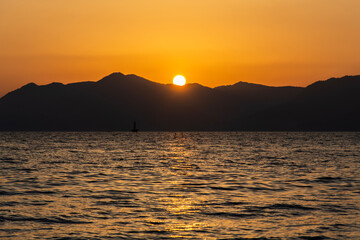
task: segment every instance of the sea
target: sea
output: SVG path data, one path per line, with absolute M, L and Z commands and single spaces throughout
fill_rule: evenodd
M 300 239 L 360 239 L 360 132 L 136 132 L 0 132 L 0 239 Z

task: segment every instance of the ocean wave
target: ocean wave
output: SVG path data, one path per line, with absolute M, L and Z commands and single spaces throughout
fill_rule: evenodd
M 30 222 L 49 223 L 69 224 L 88 224 L 93 222 L 88 221 L 84 221 L 68 219 L 60 217 L 47 217 L 41 218 L 22 216 L 0 216 L 0 222 L 6 222 L 4 221 L 15 222 Z

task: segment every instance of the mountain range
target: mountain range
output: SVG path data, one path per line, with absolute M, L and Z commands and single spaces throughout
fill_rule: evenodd
M 137 122 L 138 128 L 142 131 L 360 131 L 360 76 L 347 76 L 340 78 L 332 78 L 325 81 L 318 81 L 306 87 L 273 87 L 243 82 L 230 85 L 211 88 L 194 83 L 183 86 L 156 83 L 135 75 L 125 75 L 121 73 L 113 73 L 96 82 L 81 82 L 68 84 L 54 83 L 40 86 L 34 83 L 30 83 L 18 89 L 7 94 L 0 99 L 0 131 L 127 131 L 131 129 L 133 121 Z

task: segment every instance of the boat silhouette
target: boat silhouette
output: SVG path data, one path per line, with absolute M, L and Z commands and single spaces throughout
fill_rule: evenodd
M 134 121 L 133 124 L 133 129 L 130 131 L 134 132 L 138 132 L 139 129 L 136 128 L 136 121 Z

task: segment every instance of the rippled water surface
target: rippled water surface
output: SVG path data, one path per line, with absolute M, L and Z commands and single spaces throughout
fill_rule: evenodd
M 178 133 L 152 132 L 126 133 L 122 132 L 52 133 L 0 133 L 0 236 L 4 239 L 197 239 L 246 239 L 250 238 L 273 239 L 360 239 L 360 133 L 274 133 L 182 132 Z

